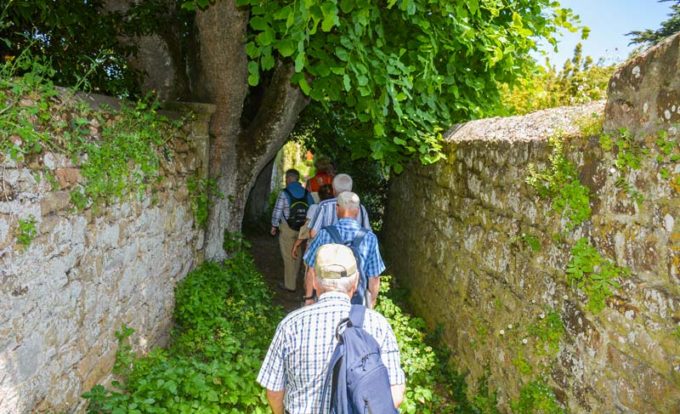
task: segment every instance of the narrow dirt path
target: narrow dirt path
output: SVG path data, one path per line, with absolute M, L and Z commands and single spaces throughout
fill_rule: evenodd
M 256 232 L 251 230 L 246 233 L 246 238 L 250 241 L 251 245 L 250 251 L 254 259 L 257 268 L 264 276 L 274 293 L 274 303 L 280 305 L 288 312 L 298 308 L 301 303 L 301 299 L 303 295 L 303 271 L 301 270 L 299 275 L 297 284 L 298 288 L 296 293 L 292 293 L 278 288 L 278 283 L 283 281 L 283 263 L 280 252 L 278 239 L 265 232 Z

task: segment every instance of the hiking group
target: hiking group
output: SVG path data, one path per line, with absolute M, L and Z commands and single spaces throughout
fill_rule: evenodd
M 277 199 L 272 216 L 271 235 L 279 234 L 279 244 L 284 263 L 284 279 L 279 288 L 295 293 L 299 269 L 305 262 L 303 306 L 289 314 L 279 323 L 257 379 L 264 388 L 273 414 L 310 414 L 397 413 L 405 392 L 405 376 L 400 364 L 400 355 L 395 335 L 387 320 L 379 313 L 373 310 L 380 290 L 380 275 L 385 270 L 376 235 L 372 231 L 367 212 L 361 204 L 359 196 L 352 192 L 353 180 L 348 174 L 333 174 L 332 164 L 326 159 L 319 159 L 315 164 L 317 173 L 302 187 L 299 171 L 292 169 L 285 172 L 286 186 Z

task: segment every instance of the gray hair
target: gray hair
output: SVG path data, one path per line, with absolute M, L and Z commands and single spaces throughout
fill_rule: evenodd
M 337 196 L 337 203 L 338 207 L 341 207 L 350 210 L 354 210 L 359 209 L 360 205 L 360 199 L 358 195 L 350 191 L 346 191 L 341 193 Z
M 329 279 L 321 278 L 317 276 L 316 281 L 321 290 L 325 292 L 337 292 L 349 294 L 352 289 L 356 287 L 358 280 L 359 275 L 358 271 L 351 276 L 347 277 L 343 277 L 335 279 Z
M 340 194 L 346 191 L 352 191 L 353 179 L 347 174 L 342 173 L 335 176 L 332 183 L 333 188 L 336 195 Z
M 300 177 L 300 172 L 295 169 L 290 169 L 285 172 L 285 176 L 286 180 L 293 179 L 291 180 L 298 181 Z

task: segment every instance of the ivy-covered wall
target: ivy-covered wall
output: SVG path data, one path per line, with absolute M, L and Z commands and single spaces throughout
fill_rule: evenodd
M 36 96 L 21 98 L 17 111 L 34 111 L 35 133 L 25 129 L 10 137 L 14 154 L 23 150 L 26 156 L 13 157 L 10 152 L 0 155 L 0 413 L 70 412 L 81 404 L 80 394 L 109 377 L 117 347 L 115 333 L 124 323 L 135 328 L 138 349 L 144 350 L 163 340 L 170 328 L 174 298 L 173 288 L 202 257 L 203 231 L 194 223 L 197 195 L 189 192 L 188 179 L 199 180 L 207 176 L 208 105 L 191 105 L 176 109 L 193 111 L 194 115 L 185 119 L 177 136 L 159 136 L 160 165 L 144 151 L 145 133 L 156 133 L 160 127 L 152 115 L 148 115 L 147 132 L 127 128 L 148 112 L 139 106 L 126 116 L 112 109 L 118 102 L 102 96 L 81 96 L 75 105 L 50 98 L 46 101 Z M 144 176 L 134 160 L 123 161 L 123 170 L 118 172 L 120 151 L 107 145 L 118 142 L 134 149 L 133 159 L 149 161 Z M 65 142 L 83 142 L 80 158 L 50 150 Z M 133 189 L 109 186 L 116 178 L 128 179 L 139 177 Z M 33 139 L 45 143 L 42 151 L 24 150 Z M 68 124 L 76 126 L 80 138 L 74 135 Z
M 680 411 L 680 148 L 676 121 L 680 118 L 680 38 L 676 37 L 619 68 L 611 80 L 606 111 L 603 103 L 541 111 L 526 116 L 480 120 L 457 126 L 446 135 L 446 160 L 430 167 L 414 165 L 392 182 L 384 234 L 385 249 L 393 272 L 410 291 L 413 305 L 431 325 L 442 324 L 444 338 L 453 351 L 453 363 L 466 373 L 471 395 L 487 384 L 501 412 L 603 412 L 667 413 Z

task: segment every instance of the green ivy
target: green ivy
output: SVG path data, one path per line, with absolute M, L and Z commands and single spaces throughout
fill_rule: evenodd
M 567 266 L 567 279 L 570 284 L 582 290 L 588 298 L 587 309 L 596 314 L 603 310 L 606 305 L 606 299 L 613 295 L 613 290 L 620 287 L 618 279 L 628 276 L 631 271 L 627 268 L 623 268 L 616 265 L 612 260 L 602 257 L 595 247 L 592 246 L 587 238 L 580 238 L 573 247 L 571 253 L 571 258 Z
M 564 409 L 557 400 L 553 390 L 542 380 L 534 380 L 523 386 L 520 391 L 519 399 L 511 402 L 511 406 L 513 413 L 522 414 L 558 414 L 565 413 Z
M 78 166 L 83 179 L 71 193 L 72 204 L 78 209 L 105 204 L 130 195 L 141 195 L 162 180 L 160 165 L 162 157 L 170 159 L 167 143 L 178 135 L 183 122 L 170 120 L 158 114 L 159 104 L 152 100 L 142 100 L 132 104 L 123 102 L 118 110 L 93 110 L 88 105 L 74 97 L 75 90 L 59 92 L 49 79 L 53 71 L 48 62 L 28 54 L 23 54 L 0 66 L 0 101 L 9 103 L 0 113 L 0 153 L 20 162 L 27 162 L 38 158 L 47 151 L 66 155 Z M 25 74 L 21 77 L 12 76 L 20 69 Z M 47 176 L 52 185 L 56 185 L 54 177 Z
M 550 199 L 552 209 L 567 219 L 567 229 L 571 230 L 590 218 L 591 214 L 589 189 L 581 183 L 576 166 L 565 157 L 562 138 L 558 135 L 549 138 L 549 144 L 552 149 L 549 159 L 550 164 L 547 169 L 539 171 L 533 163 L 528 166 L 529 173 L 526 182 L 538 192 L 539 196 Z
M 209 178 L 199 178 L 196 176 L 190 176 L 187 181 L 187 188 L 189 192 L 189 196 L 191 207 L 197 226 L 201 228 L 206 226 L 208 221 L 210 208 L 213 204 L 212 200 L 215 198 L 223 199 L 224 195 L 219 189 L 216 180 Z
M 36 221 L 35 216 L 31 215 L 27 218 L 18 220 L 18 225 L 16 233 L 16 239 L 18 244 L 25 248 L 29 246 L 33 240 L 37 237 Z
M 110 390 L 98 385 L 82 396 L 89 400 L 88 412 L 106 414 L 129 413 L 269 413 L 263 389 L 254 381 L 274 331 L 276 324 L 283 316 L 281 309 L 272 305 L 272 295 L 254 266 L 251 258 L 244 252 L 239 252 L 223 264 L 206 263 L 190 273 L 176 288 L 175 326 L 171 335 L 171 346 L 167 349 L 156 348 L 145 357 L 135 357 L 126 343 L 131 331 L 127 326 L 116 334 L 123 346 L 119 348 L 115 370 L 120 377 Z

